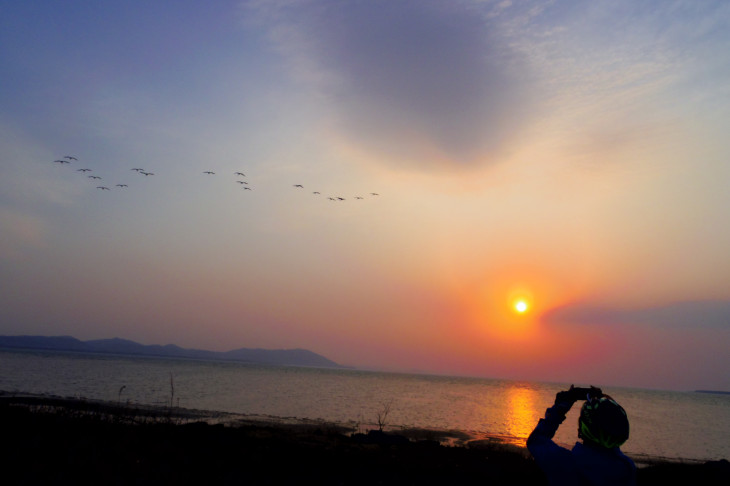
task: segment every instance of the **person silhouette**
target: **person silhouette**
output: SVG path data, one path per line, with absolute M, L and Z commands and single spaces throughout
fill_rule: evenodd
M 537 425 L 527 440 L 527 447 L 538 465 L 544 472 L 550 484 L 557 485 L 636 485 L 636 467 L 633 461 L 620 450 L 620 446 L 629 438 L 629 422 L 625 410 L 612 398 L 596 387 L 580 388 L 571 385 L 570 389 L 558 392 L 553 405 L 546 410 L 545 417 L 539 420 Z M 576 442 L 575 446 L 570 450 L 556 444 L 552 439 L 574 403 L 579 400 L 586 400 L 582 406 L 578 422 L 578 435 L 582 442 Z

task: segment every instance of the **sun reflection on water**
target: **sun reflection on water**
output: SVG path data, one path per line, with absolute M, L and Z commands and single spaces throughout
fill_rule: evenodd
M 527 438 L 537 423 L 540 417 L 540 413 L 536 408 L 536 403 L 539 397 L 537 392 L 529 387 L 522 385 L 516 384 L 507 390 L 507 402 L 506 425 L 507 433 L 514 438 L 519 445 L 524 445 Z

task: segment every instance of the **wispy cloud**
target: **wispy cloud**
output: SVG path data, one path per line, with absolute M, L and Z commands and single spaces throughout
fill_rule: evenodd
M 366 151 L 403 163 L 439 159 L 448 163 L 466 163 L 491 159 L 515 133 L 526 115 L 530 103 L 525 81 L 528 77 L 525 64 L 494 25 L 489 24 L 487 8 L 471 2 L 419 1 L 390 2 L 346 2 L 322 1 L 254 3 L 250 5 L 299 80 L 309 84 L 332 115 L 332 125 L 339 134 Z
M 660 306 L 626 309 L 607 307 L 590 304 L 574 304 L 550 310 L 542 316 L 542 321 L 551 324 L 572 324 L 595 325 L 620 324 L 642 324 L 654 326 L 691 328 L 689 327 L 706 328 L 730 327 L 730 301 L 686 301 L 672 303 Z

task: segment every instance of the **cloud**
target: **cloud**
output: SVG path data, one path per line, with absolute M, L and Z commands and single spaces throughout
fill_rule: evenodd
M 662 306 L 628 309 L 622 309 L 586 304 L 576 304 L 552 309 L 542 316 L 542 321 L 549 324 L 574 324 L 597 325 L 620 324 L 644 324 L 654 326 L 684 328 L 694 327 L 711 328 L 717 328 L 730 327 L 730 301 L 686 301 L 667 304 Z
M 404 163 L 428 158 L 461 164 L 492 159 L 516 133 L 526 116 L 530 103 L 526 88 L 527 71 L 525 64 L 476 2 L 399 1 L 345 2 L 323 0 L 299 2 L 258 2 L 250 5 L 299 80 L 315 90 L 332 115 L 332 124 L 338 134 L 362 149 Z

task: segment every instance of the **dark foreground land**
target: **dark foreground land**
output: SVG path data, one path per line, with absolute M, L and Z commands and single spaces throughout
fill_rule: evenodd
M 0 463 L 4 484 L 204 485 L 249 484 L 390 485 L 454 485 L 465 484 L 498 485 L 545 484 L 542 474 L 524 449 L 489 441 L 472 442 L 462 447 L 448 447 L 424 433 L 418 438 L 375 432 L 360 435 L 339 426 L 324 424 L 289 424 L 242 421 L 235 425 L 211 424 L 211 413 L 161 408 L 143 408 L 68 399 L 0 396 Z M 639 484 L 726 484 L 730 474 L 730 465 L 726 460 L 703 464 L 661 463 L 639 469 Z

